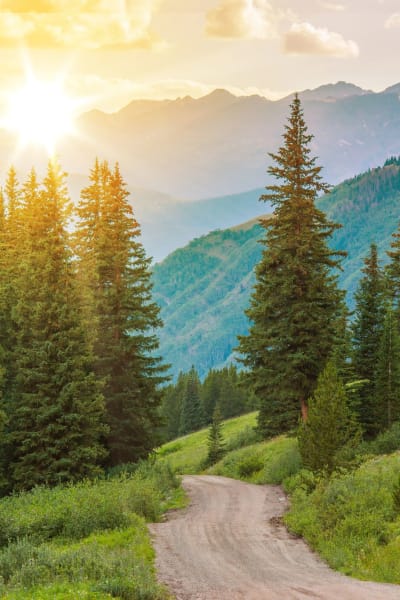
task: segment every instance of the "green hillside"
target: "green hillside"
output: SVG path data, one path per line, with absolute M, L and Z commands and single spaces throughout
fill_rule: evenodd
M 192 241 L 185 247 L 174 252 L 154 268 L 154 292 L 156 301 L 160 304 L 164 327 L 160 334 L 161 352 L 167 362 L 172 364 L 172 372 L 176 374 L 181 370 L 188 370 L 193 363 L 202 376 L 212 367 L 222 367 L 232 361 L 237 335 L 245 333 L 249 325 L 243 311 L 248 306 L 249 298 L 254 281 L 254 267 L 260 258 L 262 247 L 257 241 L 263 237 L 262 227 L 255 221 L 227 230 L 218 230 Z M 347 300 L 351 307 L 354 290 L 358 280 L 363 258 L 367 253 L 371 241 L 377 243 L 381 258 L 384 263 L 392 232 L 396 230 L 400 216 L 400 166 L 398 160 L 393 160 L 384 166 L 367 172 L 343 183 L 333 189 L 330 195 L 319 200 L 320 207 L 334 220 L 344 226 L 334 234 L 332 247 L 348 251 L 348 256 L 343 263 L 343 271 L 339 275 L 340 285 L 348 291 Z

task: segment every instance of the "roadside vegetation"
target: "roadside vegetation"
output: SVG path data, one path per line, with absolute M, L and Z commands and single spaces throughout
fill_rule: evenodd
M 207 454 L 207 429 L 180 438 L 162 446 L 157 453 L 159 464 L 168 463 L 171 468 L 183 473 L 199 473 L 225 476 L 259 484 L 281 484 L 289 495 L 291 507 L 283 519 L 292 533 L 302 536 L 333 568 L 351 576 L 362 579 L 400 584 L 400 426 L 398 422 L 371 442 L 359 442 L 357 447 L 352 449 L 352 459 L 346 467 L 338 467 L 330 476 L 324 471 L 315 472 L 304 468 L 298 446 L 297 437 L 284 435 L 265 441 L 257 441 L 253 425 L 256 419 L 256 412 L 223 422 L 221 429 L 224 445 L 224 456 L 211 467 L 204 468 L 204 460 Z
M 124 600 L 166 600 L 170 596 L 155 580 L 154 557 L 146 522 L 159 520 L 166 509 L 182 505 L 182 495 L 177 478 L 166 465 L 145 462 L 106 479 L 56 487 L 52 489 L 41 487 L 2 499 L 0 503 L 0 597 L 6 600 L 40 600 L 69 599 L 102 600 L 113 598 Z

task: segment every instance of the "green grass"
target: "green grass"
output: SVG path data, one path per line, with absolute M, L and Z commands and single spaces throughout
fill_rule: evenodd
M 291 508 L 285 519 L 287 524 L 292 531 L 304 537 L 327 561 L 332 567 L 354 577 L 400 584 L 400 514 L 394 498 L 394 492 L 399 480 L 400 464 L 400 453 L 377 457 L 368 460 L 354 471 L 335 474 L 329 479 L 308 478 L 312 485 L 304 484 L 307 477 L 306 473 L 297 474 L 293 481 L 288 481 L 286 486 L 293 491 Z
M 185 499 L 178 481 L 167 465 L 143 463 L 131 474 L 121 474 L 113 478 L 50 489 L 42 487 L 0 501 L 0 597 L 10 600 L 37 599 L 94 599 L 119 598 L 123 600 L 162 600 L 168 598 L 167 592 L 156 583 L 154 565 L 154 554 L 145 520 L 158 520 L 167 508 L 183 506 Z
M 181 473 L 206 473 L 231 477 L 254 483 L 282 484 L 291 497 L 291 508 L 285 517 L 288 527 L 295 533 L 304 537 L 312 547 L 335 569 L 352 576 L 363 579 L 400 584 L 400 452 L 393 452 L 399 445 L 399 428 L 398 424 L 374 441 L 359 447 L 358 467 L 333 474 L 329 479 L 302 469 L 296 438 L 283 436 L 267 441 L 255 442 L 252 427 L 256 419 L 256 412 L 223 423 L 226 453 L 218 463 L 204 471 L 203 466 L 207 451 L 207 430 L 203 430 L 166 444 L 157 452 L 160 463 L 166 462 Z
M 182 437 L 163 445 L 157 452 L 158 462 L 167 462 L 176 473 L 189 474 L 198 473 L 202 471 L 202 467 L 207 455 L 207 446 L 208 428 L 196 432 Z M 226 444 L 233 443 L 237 438 L 240 444 L 240 435 L 252 429 L 256 423 L 256 417 L 257 413 L 253 412 L 224 422 L 222 432 Z

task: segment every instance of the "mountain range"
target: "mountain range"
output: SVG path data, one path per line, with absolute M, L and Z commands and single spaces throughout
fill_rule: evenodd
M 213 232 L 192 241 L 185 247 L 177 250 L 153 268 L 154 296 L 161 308 L 164 327 L 160 332 L 161 353 L 165 360 L 172 365 L 172 372 L 175 376 L 180 370 L 188 370 L 194 364 L 202 377 L 211 368 L 222 367 L 232 362 L 238 335 L 247 333 L 248 323 L 244 311 L 248 304 L 254 281 L 254 268 L 261 256 L 262 247 L 258 242 L 263 236 L 263 230 L 257 218 L 241 226 Z M 347 291 L 347 300 L 351 309 L 354 305 L 353 295 L 371 242 L 377 243 L 382 265 L 387 261 L 386 251 L 390 245 L 392 233 L 396 230 L 400 219 L 400 159 L 391 159 L 386 162 L 385 166 L 370 170 L 335 187 L 330 194 L 320 199 L 318 204 L 334 222 L 342 223 L 342 228 L 336 231 L 331 242 L 334 249 L 345 250 L 348 254 L 342 265 L 344 270 L 338 273 L 339 286 Z
M 94 110 L 81 116 L 76 125 L 78 136 L 65 140 L 58 150 L 62 166 L 68 172 L 72 197 L 76 201 L 96 157 L 119 163 L 131 193 L 132 202 L 143 232 L 143 242 L 148 254 L 158 261 L 193 238 L 217 228 L 226 228 L 267 211 L 258 201 L 261 189 L 270 182 L 266 169 L 269 163 L 268 152 L 278 149 L 293 95 L 274 102 L 257 95 L 237 97 L 224 90 L 217 90 L 199 99 L 188 97 L 164 101 L 136 100 L 112 115 Z M 314 136 L 312 150 L 324 167 L 323 176 L 328 182 L 334 184 L 383 163 L 387 156 L 400 154 L 400 83 L 377 94 L 349 83 L 339 82 L 300 92 L 307 123 Z M 23 152 L 15 154 L 15 140 L 12 135 L 0 129 L 0 164 L 4 169 L 13 162 L 23 178 L 33 165 L 40 171 L 48 160 L 42 151 L 29 147 Z

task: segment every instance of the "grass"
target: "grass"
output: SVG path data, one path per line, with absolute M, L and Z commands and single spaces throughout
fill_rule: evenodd
M 292 531 L 304 537 L 326 560 L 334 568 L 357 578 L 400 584 L 400 513 L 396 505 L 394 492 L 399 481 L 400 463 L 400 453 L 370 459 L 353 471 L 334 474 L 330 479 L 322 479 L 314 478 L 314 484 L 304 486 L 304 474 L 295 475 L 294 481 L 287 480 L 287 487 L 292 490 L 292 507 L 285 518 L 287 524 Z
M 180 473 L 206 473 L 231 477 L 254 483 L 282 484 L 291 497 L 291 507 L 285 518 L 287 526 L 295 533 L 304 537 L 308 542 L 334 569 L 361 579 L 400 584 L 400 451 L 400 423 L 371 442 L 362 444 L 353 470 L 342 470 L 327 478 L 302 469 L 296 438 L 283 436 L 263 442 L 255 441 L 252 429 L 257 414 L 252 413 L 224 423 L 225 455 L 219 462 L 206 470 L 202 467 L 207 451 L 207 430 L 203 430 L 166 444 L 157 452 L 160 463 L 166 462 Z
M 157 452 L 158 462 L 167 462 L 174 471 L 183 474 L 192 474 L 201 472 L 205 460 L 207 455 L 207 445 L 208 429 L 203 429 L 199 431 L 174 440 L 162 446 Z M 228 420 L 223 423 L 222 433 L 226 444 L 234 443 L 235 439 L 240 443 L 240 437 L 244 431 L 249 433 L 249 435 L 254 435 L 252 431 L 256 421 L 257 412 L 253 412 L 246 415 Z
M 169 597 L 167 592 L 157 584 L 154 567 L 154 555 L 145 520 L 158 520 L 166 509 L 183 505 L 185 500 L 177 479 L 167 465 L 143 463 L 131 474 L 122 473 L 112 478 L 50 489 L 42 487 L 0 501 L 0 597 L 9 600 L 33 599 L 38 600 L 77 598 L 103 600 L 107 598 L 119 598 L 123 600 L 163 600 Z

